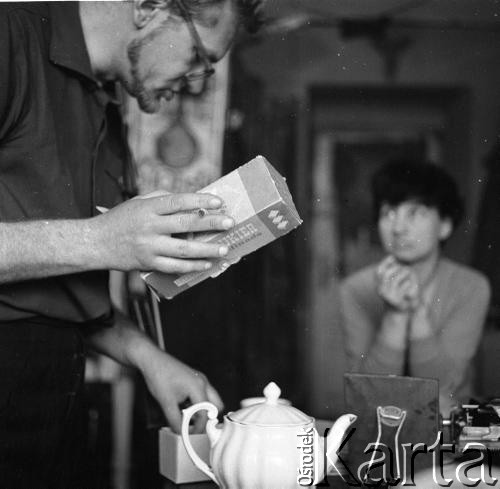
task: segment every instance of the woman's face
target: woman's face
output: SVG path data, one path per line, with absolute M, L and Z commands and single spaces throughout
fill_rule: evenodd
M 427 260 L 440 253 L 440 242 L 448 238 L 452 230 L 451 220 L 447 218 L 443 219 L 436 208 L 427 206 L 415 201 L 409 200 L 396 205 L 385 203 L 381 206 L 378 224 L 379 234 L 383 248 L 387 253 L 393 255 L 399 262 L 411 264 Z

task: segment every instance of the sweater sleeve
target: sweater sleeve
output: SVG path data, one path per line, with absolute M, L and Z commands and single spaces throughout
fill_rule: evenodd
M 476 353 L 481 339 L 490 298 L 490 288 L 486 279 L 479 275 L 474 275 L 475 280 L 464 280 L 463 284 L 456 284 L 461 290 L 450 290 L 449 297 L 439 299 L 453 301 L 453 306 L 436 329 L 436 334 L 426 339 L 414 341 L 410 357 L 412 374 L 416 376 L 438 378 L 440 385 L 440 392 L 449 398 L 463 382 L 468 370 L 472 359 Z
M 341 321 L 348 367 L 350 371 L 362 373 L 395 374 L 403 374 L 404 354 L 403 350 L 397 350 L 386 344 L 379 333 L 381 320 L 378 316 L 375 305 L 365 295 L 370 292 L 366 289 L 366 284 L 361 283 L 366 277 L 359 276 L 348 279 L 341 285 L 340 295 L 341 301 Z

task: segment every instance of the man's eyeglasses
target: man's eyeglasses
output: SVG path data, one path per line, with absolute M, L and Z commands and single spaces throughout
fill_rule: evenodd
M 197 56 L 203 66 L 203 70 L 190 72 L 184 75 L 184 81 L 189 82 L 196 81 L 205 79 L 211 76 L 216 72 L 210 60 L 207 52 L 204 46 L 193 22 L 192 17 L 184 3 L 183 0 L 173 0 L 177 6 L 188 27 L 192 37 Z

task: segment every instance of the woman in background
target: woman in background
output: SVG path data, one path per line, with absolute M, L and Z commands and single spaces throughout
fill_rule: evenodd
M 480 273 L 446 258 L 442 254 L 442 247 L 459 223 L 463 214 L 463 206 L 454 179 L 439 166 L 423 162 L 393 161 L 382 167 L 374 176 L 372 182 L 373 200 L 381 244 L 387 255 L 381 262 L 363 269 L 346 278 L 341 286 L 342 324 L 350 370 L 355 372 L 406 375 L 439 379 L 440 389 L 440 409 L 445 417 L 454 405 L 468 401 L 473 394 L 472 381 L 472 362 L 481 338 L 490 296 L 490 288 L 486 278 Z

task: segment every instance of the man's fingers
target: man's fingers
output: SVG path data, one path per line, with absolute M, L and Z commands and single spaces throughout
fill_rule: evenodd
M 179 213 L 177 212 L 191 211 L 199 209 L 218 209 L 222 206 L 222 201 L 220 198 L 210 194 L 203 194 L 188 193 L 184 194 L 173 194 L 156 197 L 154 200 L 154 210 L 161 215 Z
M 164 234 L 176 234 L 190 232 L 217 231 L 231 229 L 234 225 L 234 221 L 231 217 L 216 213 L 202 216 L 195 212 L 189 213 L 179 213 L 175 215 L 161 216 L 155 221 L 156 224 L 155 228 L 157 232 Z
M 200 402 L 208 401 L 215 405 L 220 413 L 224 407 L 222 400 L 217 392 L 213 386 L 205 379 L 205 389 L 201 391 L 193 392 L 191 399 L 193 404 Z M 202 411 L 197 414 L 193 428 L 193 432 L 200 433 L 205 431 L 206 423 L 208 418 L 205 411 Z
M 156 239 L 154 247 L 156 254 L 160 257 L 189 259 L 222 258 L 226 256 L 229 250 L 227 246 L 215 243 L 206 243 L 193 240 L 189 240 L 165 236 Z
M 206 388 L 206 384 L 208 384 L 204 375 L 200 373 L 196 373 L 200 381 L 200 385 L 189 393 L 189 398 L 192 404 L 196 404 L 202 402 L 207 401 Z M 197 433 L 201 433 L 205 431 L 206 423 L 208 418 L 206 411 L 199 411 L 194 418 L 194 424 L 191 432 Z
M 196 378 L 196 382 L 191 384 L 191 388 L 188 395 L 191 403 L 195 404 L 206 401 L 213 402 L 209 394 L 208 389 L 210 385 L 203 373 L 194 371 Z M 208 418 L 206 411 L 199 411 L 193 419 L 195 421 L 191 431 L 195 433 L 201 433 L 205 431 L 206 423 Z M 220 409 L 218 405 L 216 403 L 216 408 Z
M 190 431 L 194 433 L 202 433 L 205 431 L 206 425 L 208 419 L 207 412 L 203 410 L 197 412 L 193 419 L 194 423 L 192 428 Z M 206 401 L 206 396 L 199 396 L 194 393 L 190 397 L 191 402 L 193 405 L 201 402 Z
M 208 400 L 216 406 L 220 412 L 224 409 L 224 405 L 222 400 L 218 393 L 213 386 L 209 383 L 207 383 L 207 386 L 206 391 Z
M 155 259 L 154 270 L 160 272 L 169 274 L 174 273 L 181 274 L 206 271 L 211 269 L 214 265 L 208 260 L 192 260 L 180 259 L 165 257 L 160 257 Z
M 163 406 L 163 410 L 169 426 L 175 433 L 180 433 L 181 429 L 182 414 L 179 406 L 174 402 L 167 401 Z
M 200 411 L 195 415 L 194 419 L 194 423 L 192 428 L 190 431 L 193 433 L 201 433 L 205 432 L 206 426 L 206 425 L 208 418 L 207 413 L 204 411 Z

